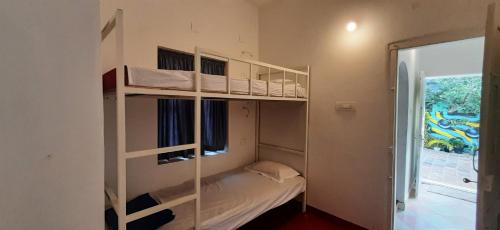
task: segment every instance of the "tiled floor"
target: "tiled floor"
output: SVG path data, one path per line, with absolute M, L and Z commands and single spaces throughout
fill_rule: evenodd
M 463 182 L 463 178 L 467 178 L 474 181 L 477 181 L 477 173 L 473 170 L 472 163 L 472 156 L 468 154 L 463 154 L 449 153 L 426 149 L 422 150 L 420 172 L 421 180 L 427 180 L 450 185 L 476 191 L 476 183 L 470 183 L 467 184 Z
M 466 201 L 443 195 L 433 192 L 432 186 L 423 184 L 421 187 L 419 197 L 416 199 L 411 199 L 407 202 L 405 211 L 398 211 L 395 218 L 396 222 L 395 229 L 400 230 L 471 230 L 475 229 L 475 212 L 476 204 L 473 202 Z

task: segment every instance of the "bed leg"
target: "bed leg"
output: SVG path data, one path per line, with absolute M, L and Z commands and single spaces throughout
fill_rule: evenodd
M 305 191 L 303 195 L 302 206 L 302 213 L 305 213 L 307 208 L 306 194 Z

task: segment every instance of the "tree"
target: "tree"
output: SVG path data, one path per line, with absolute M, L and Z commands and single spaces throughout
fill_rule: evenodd
M 427 109 L 431 110 L 433 105 L 442 105 L 446 107 L 449 113 L 475 114 L 479 114 L 480 110 L 481 88 L 481 76 L 465 77 L 438 78 L 426 80 L 425 100 Z

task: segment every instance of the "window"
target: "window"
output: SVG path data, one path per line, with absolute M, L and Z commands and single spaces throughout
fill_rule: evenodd
M 202 113 L 201 118 L 202 126 L 201 135 L 203 155 L 213 155 L 221 152 L 225 152 L 227 145 L 228 127 L 227 122 L 228 118 L 228 114 L 227 101 L 207 100 L 202 100 Z
M 191 54 L 159 48 L 158 49 L 158 69 L 177 70 L 194 71 L 194 56 Z M 219 75 L 225 75 L 226 63 L 223 61 L 202 57 L 201 60 L 201 72 L 206 74 Z
M 164 147 L 194 143 L 194 101 L 190 100 L 174 99 L 158 99 L 158 148 Z M 225 152 L 227 145 L 227 108 L 227 101 L 202 100 L 201 129 L 201 140 L 202 150 L 201 155 L 213 155 L 218 153 Z M 160 154 L 158 156 L 158 163 L 161 164 L 189 159 L 194 157 L 194 149 Z
M 194 143 L 194 101 L 190 100 L 176 99 L 158 99 L 158 148 L 164 147 Z M 215 100 L 203 100 L 201 105 L 202 109 L 201 114 L 201 135 L 202 155 L 213 155 L 225 151 L 227 147 L 227 117 L 228 108 L 227 101 Z M 158 69 L 194 71 L 194 56 L 190 54 L 158 48 Z M 189 159 L 194 157 L 194 150 L 184 150 L 175 152 L 158 154 L 158 163 L 161 164 Z M 221 75 L 225 75 L 225 62 L 206 58 L 202 58 L 201 64 L 202 72 L 208 74 Z

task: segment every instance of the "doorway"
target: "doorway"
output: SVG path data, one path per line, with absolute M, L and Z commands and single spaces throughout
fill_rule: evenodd
M 475 38 L 398 50 L 397 58 L 396 135 L 395 141 L 396 149 L 395 212 L 395 229 L 475 229 L 476 219 L 477 187 L 478 169 L 480 108 L 481 102 L 481 85 L 484 50 L 484 37 Z

